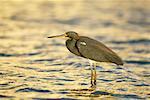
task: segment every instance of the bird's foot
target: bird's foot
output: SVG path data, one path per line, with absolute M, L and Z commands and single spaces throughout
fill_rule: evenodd
M 94 84 L 96 87 L 96 80 L 94 80 Z
M 91 84 L 90 89 L 95 90 L 96 89 L 96 85 Z

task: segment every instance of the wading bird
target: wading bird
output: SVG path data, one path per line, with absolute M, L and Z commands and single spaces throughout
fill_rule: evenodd
M 92 39 L 88 37 L 83 36 L 79 36 L 78 33 L 77 33 L 73 31 L 68 31 L 70 32 L 66 32 L 66 33 L 61 35 L 53 36 L 48 37 L 48 38 L 63 37 L 68 37 L 67 41 L 66 42 L 66 46 L 70 52 L 76 55 L 90 60 L 91 62 L 92 60 L 92 64 L 90 61 L 91 69 L 91 87 L 96 87 L 96 66 L 94 62 L 93 64 L 93 61 L 100 62 L 106 62 L 115 63 L 117 65 L 123 65 L 123 62 L 119 56 L 109 48 L 102 43 L 96 40 Z

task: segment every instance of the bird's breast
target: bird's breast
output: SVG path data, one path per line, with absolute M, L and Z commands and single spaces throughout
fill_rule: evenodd
M 77 44 L 77 40 L 71 39 L 72 40 L 68 39 L 66 42 L 66 46 L 68 50 L 72 53 L 76 55 L 81 56 L 81 54 L 80 54 L 78 49 L 76 45 Z

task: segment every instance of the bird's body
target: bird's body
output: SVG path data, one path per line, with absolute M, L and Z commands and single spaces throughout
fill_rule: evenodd
M 69 38 L 68 39 L 66 42 L 66 47 L 67 47 L 69 51 L 78 56 L 92 60 L 99 62 L 107 62 L 114 63 L 118 65 L 123 65 L 123 62 L 119 56 L 109 48 L 102 43 L 96 40 L 92 39 L 88 37 L 83 36 L 79 36 L 76 32 L 70 31 L 62 35 L 47 37 L 49 38 L 60 37 L 64 36 Z M 91 83 L 92 87 L 95 86 L 96 86 L 96 68 L 95 64 L 92 64 L 93 67 L 91 69 Z
M 123 63 L 120 57 L 114 52 L 110 49 L 100 42 L 95 40 L 88 37 L 82 36 L 80 36 L 78 40 L 73 39 L 69 39 L 66 41 L 66 45 L 69 51 L 78 56 L 79 56 L 89 59 L 99 62 L 109 62 L 114 63 L 118 65 L 123 65 Z

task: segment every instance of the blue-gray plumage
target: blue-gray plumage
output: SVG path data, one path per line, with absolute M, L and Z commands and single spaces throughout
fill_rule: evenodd
M 69 51 L 78 56 L 92 60 L 99 62 L 107 62 L 114 63 L 118 65 L 123 65 L 123 62 L 119 56 L 114 52 L 102 43 L 96 40 L 92 39 L 88 37 L 83 36 L 79 36 L 76 32 L 72 31 L 69 31 L 62 35 L 47 37 L 49 38 L 60 37 L 64 36 L 69 38 L 68 39 L 66 42 L 66 47 L 67 47 Z M 95 70 L 95 75 L 93 79 L 93 74 L 94 74 L 92 71 L 91 81 L 95 80 L 93 81 L 95 82 L 91 82 L 92 85 L 92 86 L 96 85 L 96 72 Z
M 94 60 L 100 62 L 109 62 L 114 63 L 118 65 L 123 65 L 123 62 L 119 56 L 114 52 L 103 44 L 102 43 L 88 37 L 82 36 L 78 36 L 78 34 L 74 32 L 71 31 L 66 33 L 69 38 L 66 42 L 66 47 L 67 45 L 68 50 L 76 55 L 89 59 Z

